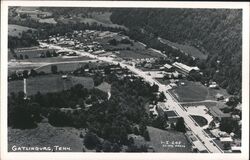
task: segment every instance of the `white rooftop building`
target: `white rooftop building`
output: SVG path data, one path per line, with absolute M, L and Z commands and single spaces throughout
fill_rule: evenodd
M 221 137 L 220 140 L 222 142 L 233 142 L 233 139 L 230 137 Z
M 172 67 L 173 66 L 166 63 L 164 66 L 166 69 L 171 69 Z
M 177 68 L 177 69 L 183 73 L 188 74 L 193 70 L 196 71 L 200 71 L 200 69 L 199 68 L 195 66 L 196 67 L 191 67 L 186 65 L 182 63 L 176 62 L 175 61 L 172 65 Z

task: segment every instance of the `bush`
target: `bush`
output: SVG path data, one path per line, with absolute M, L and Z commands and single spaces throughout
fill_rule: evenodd
M 99 145 L 100 145 L 100 142 L 97 136 L 91 132 L 88 132 L 85 136 L 84 140 L 84 144 L 86 148 L 90 149 L 94 149 L 95 148 Z
M 49 115 L 48 119 L 50 124 L 54 126 L 58 127 L 73 126 L 73 119 L 70 115 L 65 113 L 58 110 L 54 111 L 52 111 Z
M 178 119 L 176 125 L 176 127 L 175 127 L 177 131 L 182 132 L 186 133 L 184 132 L 186 132 L 184 121 L 184 120 L 182 117 Z
M 51 67 L 51 71 L 54 75 L 55 74 L 59 71 L 58 70 L 56 65 L 52 65 Z
M 37 127 L 37 123 L 41 121 L 42 119 L 40 115 L 41 111 L 40 112 L 40 107 L 35 104 L 27 104 L 27 102 L 22 99 L 22 101 L 20 98 L 20 104 L 12 106 L 9 107 L 8 114 L 8 126 L 12 126 L 14 128 L 24 129 L 28 129 Z M 23 97 L 17 96 L 21 98 Z

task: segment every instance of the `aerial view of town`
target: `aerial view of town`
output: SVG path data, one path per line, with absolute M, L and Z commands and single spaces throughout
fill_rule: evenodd
M 106 8 L 62 7 L 8 7 L 8 152 L 137 152 L 200 153 L 241 153 L 242 116 L 242 11 L 237 9 L 192 9 L 170 8 Z

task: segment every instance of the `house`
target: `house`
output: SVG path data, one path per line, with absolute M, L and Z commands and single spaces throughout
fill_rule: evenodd
M 231 146 L 232 153 L 240 153 L 241 151 L 241 146 Z
M 220 142 L 225 143 L 229 143 L 233 142 L 233 139 L 229 136 L 227 137 L 222 137 L 220 138 Z
M 215 82 L 211 82 L 211 85 L 210 83 L 209 88 L 216 89 L 220 88 L 219 87 L 217 83 Z
M 143 66 L 146 68 L 152 68 L 152 64 L 151 63 L 147 63 Z
M 236 106 L 235 110 L 236 108 L 237 110 L 242 111 L 242 104 L 240 103 Z
M 151 107 L 149 110 L 152 115 L 156 117 L 158 116 L 157 106 L 155 104 L 152 109 Z
M 240 120 L 241 119 L 239 115 L 235 114 L 237 115 L 232 115 L 232 119 L 236 120 Z
M 195 67 L 188 66 L 182 63 L 176 62 L 175 62 L 172 64 L 173 68 L 174 66 L 176 70 L 182 73 L 187 75 L 188 74 L 192 71 L 197 71 L 197 72 L 201 70 L 199 68 L 195 66 Z
M 219 100 L 223 100 L 224 98 L 224 96 L 222 94 L 218 93 L 215 95 L 215 97 L 219 102 Z
M 211 107 L 209 109 L 209 113 L 214 117 L 220 120 L 223 118 L 227 118 L 231 117 L 231 114 L 229 113 L 224 113 L 216 106 Z
M 173 66 L 166 63 L 164 66 L 165 70 L 165 71 L 169 72 L 173 72 L 174 70 Z
M 63 79 L 67 79 L 69 77 L 66 75 L 62 75 L 61 79 L 62 78 Z

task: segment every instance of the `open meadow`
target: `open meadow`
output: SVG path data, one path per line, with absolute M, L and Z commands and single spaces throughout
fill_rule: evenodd
M 18 25 L 10 24 L 8 26 L 8 35 L 14 37 L 18 37 L 20 38 L 22 34 L 22 32 L 25 32 L 29 30 L 34 31 L 36 30 L 32 28 L 31 28 Z
M 203 86 L 202 84 L 198 82 L 185 81 L 184 80 L 185 84 L 184 86 L 179 86 L 176 88 L 171 90 L 172 94 L 181 102 L 189 102 L 202 101 L 206 100 L 208 94 L 208 90 L 207 87 Z
M 42 93 L 55 92 L 56 92 L 69 89 L 73 86 L 77 84 L 81 84 L 86 88 L 92 88 L 94 87 L 94 83 L 92 78 L 88 77 L 76 77 L 72 76 L 67 79 L 62 79 L 60 75 L 43 75 L 45 76 L 40 76 L 28 78 L 26 84 L 27 82 L 27 94 L 29 95 L 33 95 L 37 93 L 38 91 Z M 8 82 L 8 93 L 10 94 L 11 92 L 18 93 L 19 91 L 23 91 L 23 80 L 15 80 L 17 81 L 12 81 Z
M 191 145 L 188 141 L 184 133 L 173 131 L 166 131 L 152 127 L 148 127 L 149 134 L 151 141 L 150 139 L 149 145 L 153 146 L 155 151 L 158 152 L 191 152 Z M 178 143 L 178 145 L 171 145 L 174 143 Z M 168 146 L 167 144 L 168 142 Z
M 198 49 L 192 46 L 185 44 L 186 45 L 182 44 L 175 43 L 165 39 L 161 39 L 161 40 L 163 43 L 178 49 L 184 52 L 185 53 L 189 54 L 189 55 L 194 57 L 197 58 L 202 59 L 206 59 L 207 57 L 207 55 L 203 53 Z
M 82 152 L 83 144 L 83 139 L 79 137 L 80 133 L 85 133 L 85 129 L 77 129 L 70 127 L 55 127 L 46 122 L 42 122 L 44 123 L 39 123 L 37 128 L 27 130 L 15 129 L 14 129 L 10 127 L 8 129 L 8 151 L 12 151 L 12 147 L 15 145 L 16 146 L 24 146 L 49 147 L 53 149 L 55 145 L 56 146 L 60 146 L 69 147 L 71 148 L 71 152 Z

